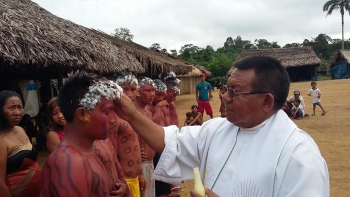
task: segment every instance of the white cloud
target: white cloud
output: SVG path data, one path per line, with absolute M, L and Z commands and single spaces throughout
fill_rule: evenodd
M 181 46 L 190 43 L 200 47 L 210 45 L 215 48 L 222 47 L 227 37 L 234 37 L 241 36 L 244 40 L 266 39 L 270 41 L 276 41 L 282 46 L 287 43 L 297 42 L 301 43 L 305 39 L 310 39 L 323 32 L 333 38 L 341 38 L 341 17 L 338 10 L 334 11 L 332 15 L 326 17 L 326 12 L 321 11 L 325 1 L 315 0 L 296 0 L 290 1 L 276 0 L 154 0 L 51 0 L 32 0 L 55 15 L 87 27 L 101 30 L 107 33 L 112 33 L 115 28 L 128 27 L 134 36 L 134 42 L 147 47 L 154 43 L 159 43 L 163 48 L 179 50 Z M 345 39 L 350 38 L 350 18 L 348 13 L 345 13 Z

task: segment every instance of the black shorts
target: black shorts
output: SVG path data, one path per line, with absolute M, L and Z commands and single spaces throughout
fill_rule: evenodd
M 158 181 L 156 179 L 155 184 L 155 192 L 156 196 L 161 195 L 166 195 L 171 194 L 171 188 L 170 184 L 164 182 Z M 154 167 L 155 169 L 160 158 L 161 154 L 157 153 L 155 153 L 155 155 L 153 159 Z

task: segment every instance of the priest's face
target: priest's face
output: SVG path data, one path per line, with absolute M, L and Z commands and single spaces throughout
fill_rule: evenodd
M 224 102 L 226 115 L 227 120 L 233 123 L 237 126 L 244 128 L 250 128 L 258 125 L 260 120 L 264 114 L 262 108 L 264 97 L 260 94 L 248 94 L 250 92 L 259 90 L 253 90 L 251 86 L 252 79 L 255 77 L 255 70 L 251 69 L 246 70 L 234 69 L 228 81 L 227 87 L 227 91 L 223 94 L 222 98 Z

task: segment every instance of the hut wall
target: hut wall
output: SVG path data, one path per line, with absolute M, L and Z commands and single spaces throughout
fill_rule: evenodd
M 311 80 L 313 79 L 311 78 L 316 76 L 316 67 L 314 66 L 301 66 L 297 67 L 287 67 L 287 71 L 289 75 L 291 82 L 300 81 Z
M 180 84 L 180 88 L 181 94 L 195 94 L 196 90 L 195 87 L 198 82 L 200 82 L 200 77 L 194 76 L 181 76 L 177 77 L 181 80 Z

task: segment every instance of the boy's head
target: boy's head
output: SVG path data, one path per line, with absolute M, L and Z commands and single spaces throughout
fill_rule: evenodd
M 187 112 L 186 115 L 186 119 L 189 120 L 192 118 L 193 118 L 193 116 L 192 112 Z
M 192 111 L 192 113 L 197 113 L 198 111 L 198 106 L 196 105 L 192 105 L 191 109 Z
M 312 88 L 315 89 L 317 84 L 316 81 L 312 81 L 311 84 Z
M 123 91 L 121 87 L 114 82 L 101 77 L 96 76 L 96 75 L 83 72 L 79 72 L 69 77 L 66 82 L 61 88 L 58 97 L 58 105 L 65 118 L 68 123 L 74 123 L 81 124 L 81 128 L 86 130 L 85 132 L 93 139 L 106 139 L 110 130 L 114 128 L 116 123 L 116 115 L 114 111 L 114 104 L 113 99 L 116 97 L 120 97 Z
M 177 82 L 173 80 L 167 80 L 165 83 L 165 84 L 167 88 L 166 94 L 164 98 L 169 103 L 173 102 L 176 98 L 177 95 L 180 94 L 180 89 Z
M 126 71 L 121 71 L 123 72 L 120 72 L 115 75 L 114 75 L 113 79 L 117 84 L 123 88 L 123 91 L 133 102 L 136 98 L 136 94 L 138 83 L 138 81 L 136 77 L 130 72 Z
M 294 101 L 295 106 L 299 107 L 298 106 L 300 105 L 301 101 L 300 99 L 295 99 L 295 103 Z
M 167 86 L 159 79 L 155 79 L 154 81 L 153 79 L 156 88 L 155 89 L 155 94 L 153 102 L 153 104 L 156 104 L 164 99 L 164 97 L 166 94 L 167 90 Z
M 141 103 L 142 103 L 145 105 L 152 104 L 154 99 L 156 86 L 153 80 L 147 77 L 141 77 L 140 79 L 139 77 L 139 82 L 138 86 L 139 96 L 138 94 Z

